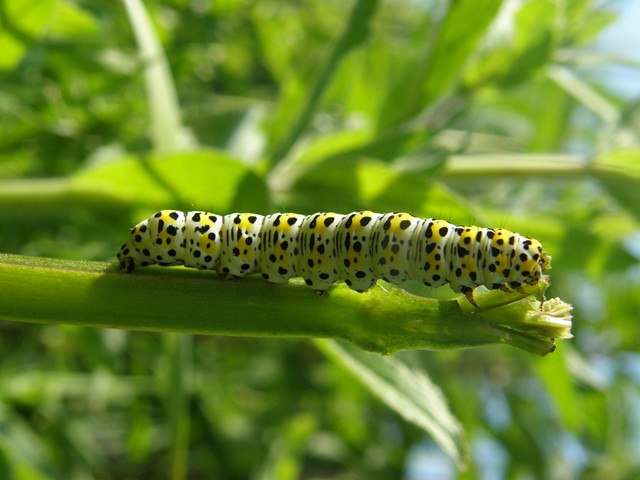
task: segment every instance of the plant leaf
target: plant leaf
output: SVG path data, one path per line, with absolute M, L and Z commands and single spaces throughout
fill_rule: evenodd
M 467 460 L 467 446 L 463 437 L 461 425 L 451 412 L 441 391 L 424 372 L 415 370 L 397 358 L 386 357 L 366 352 L 344 341 L 328 340 L 315 340 L 316 345 L 331 359 L 345 368 L 359 381 L 368 388 L 386 404 L 406 419 L 429 433 L 442 449 L 456 461 L 459 466 L 463 466 Z

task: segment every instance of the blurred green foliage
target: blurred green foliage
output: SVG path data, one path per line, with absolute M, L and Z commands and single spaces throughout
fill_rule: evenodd
M 467 470 L 460 473 L 424 432 L 386 407 L 353 377 L 359 374 L 329 360 L 307 341 L 160 336 L 155 334 L 1 323 L 0 337 L 0 477 L 21 479 L 148 478 L 433 478 L 428 472 L 442 471 L 442 478 L 634 478 L 640 475 L 640 362 L 637 321 L 640 317 L 639 230 L 640 163 L 638 105 L 607 86 L 605 67 L 624 65 L 636 76 L 639 66 L 632 59 L 595 52 L 592 43 L 615 16 L 595 0 L 324 1 L 177 0 L 144 2 L 154 33 L 149 36 L 137 0 L 0 0 L 0 251 L 62 258 L 110 260 L 132 224 L 160 208 L 201 209 L 217 212 L 400 210 L 462 223 L 503 226 L 539 238 L 554 258 L 550 292 L 575 304 L 574 339 L 543 359 L 500 347 L 443 353 L 407 352 L 396 356 L 437 383 L 463 427 L 471 452 Z M 413 288 L 426 296 L 448 296 L 450 291 Z M 165 57 L 169 70 L 153 70 Z

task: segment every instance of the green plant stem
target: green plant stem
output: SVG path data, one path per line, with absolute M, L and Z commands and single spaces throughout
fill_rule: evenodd
M 583 176 L 592 175 L 597 176 L 603 174 L 603 170 L 595 164 L 580 156 L 563 154 L 479 154 L 475 155 L 453 155 L 449 157 L 446 166 L 441 173 L 444 180 L 485 177 L 492 178 L 507 176 L 508 177 L 523 177 L 530 178 L 531 176 L 575 179 Z
M 77 182 L 64 178 L 51 178 L 49 179 L 27 179 L 4 181 L 0 181 L 0 209 L 6 215 L 14 218 L 35 217 L 33 218 L 66 215 L 70 211 L 78 209 L 87 209 L 97 211 L 127 208 L 129 205 L 117 192 L 106 189 L 100 190 L 93 185 L 85 188 Z
M 525 295 L 488 292 L 477 297 L 480 309 L 469 306 L 466 300 L 439 301 L 415 296 L 397 288 L 386 289 L 378 286 L 363 294 L 358 294 L 342 284 L 334 286 L 326 296 L 320 298 L 300 281 L 293 281 L 286 285 L 273 285 L 256 278 L 248 278 L 232 282 L 223 281 L 214 274 L 179 268 L 149 268 L 128 275 L 117 273 L 115 264 L 58 260 L 0 254 L 0 318 L 15 321 L 200 334 L 271 337 L 323 337 L 346 339 L 367 350 L 387 354 L 408 349 L 452 349 L 499 343 L 508 344 L 541 355 L 554 351 L 554 338 L 558 338 L 557 321 L 561 322 L 566 333 L 570 327 L 570 316 L 556 319 L 553 312 L 543 315 L 532 326 L 528 315 L 531 308 L 539 310 L 539 302 Z M 518 307 L 516 302 L 532 303 Z
M 175 87 L 169 67 L 168 62 L 144 5 L 140 0 L 123 0 L 124 5 L 137 43 L 140 56 L 144 63 L 144 73 L 149 114 L 150 136 L 155 149 L 161 152 L 169 152 L 177 150 L 179 146 L 179 137 L 182 127 L 181 115 Z
M 533 176 L 543 178 L 574 179 L 583 177 L 594 178 L 607 182 L 613 182 L 611 189 L 613 193 L 620 193 L 620 182 L 626 182 L 632 197 L 630 204 L 635 206 L 636 184 L 640 175 L 635 165 L 640 154 L 636 151 L 618 153 L 614 158 L 606 157 L 590 161 L 582 157 L 569 155 L 516 154 L 456 155 L 449 156 L 441 175 L 444 180 L 459 180 L 485 178 L 494 178 L 502 176 L 529 178 Z M 72 179 L 30 179 L 20 180 L 0 181 L 0 209 L 6 215 L 18 218 L 26 216 L 37 217 L 66 214 L 70 209 L 110 210 L 126 208 L 132 203 L 125 194 L 107 186 L 103 188 L 93 183 L 88 186 Z M 348 154 L 357 155 L 365 150 L 352 149 Z
M 171 463 L 172 480 L 182 480 L 187 478 L 188 468 L 189 444 L 190 417 L 187 404 L 188 400 L 186 394 L 189 390 L 185 385 L 187 373 L 191 372 L 192 339 L 191 335 L 175 334 L 166 334 L 165 340 L 169 363 L 169 378 L 167 396 L 169 400 L 168 410 L 170 414 L 172 430 Z

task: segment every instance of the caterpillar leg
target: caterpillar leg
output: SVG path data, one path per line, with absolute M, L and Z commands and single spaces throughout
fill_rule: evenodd
M 135 262 L 130 259 L 127 259 L 119 262 L 119 272 L 122 273 L 130 273 L 134 271 L 136 267 Z
M 514 287 L 514 290 L 519 293 L 525 295 L 527 295 L 527 293 L 521 285 L 519 286 Z
M 547 288 L 540 290 L 540 310 L 542 310 L 544 304 L 546 299 L 544 294 L 546 289 Z M 521 285 L 514 287 L 514 290 L 521 294 L 525 295 L 529 295 L 528 294 Z
M 134 271 L 136 267 L 135 266 L 135 262 L 131 259 L 125 259 L 119 263 L 119 271 L 122 273 L 130 273 Z
M 479 308 L 473 297 L 474 289 L 467 287 L 462 286 L 464 287 L 461 287 L 461 293 L 463 293 L 467 299 L 474 307 Z
M 135 260 L 130 255 L 130 249 L 127 243 L 124 243 L 117 254 L 117 258 L 119 262 L 119 271 L 122 273 L 130 273 L 134 271 L 137 265 Z
M 229 272 L 228 269 L 222 269 L 216 273 L 224 280 L 227 281 L 233 281 L 238 279 L 239 277 Z

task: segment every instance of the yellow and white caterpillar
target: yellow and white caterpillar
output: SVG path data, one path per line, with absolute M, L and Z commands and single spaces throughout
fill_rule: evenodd
M 521 290 L 522 285 L 537 285 L 544 271 L 549 270 L 551 257 L 543 251 L 541 242 L 501 228 L 485 228 L 453 225 L 445 221 L 431 218 L 422 219 L 406 213 L 376 213 L 369 211 L 354 212 L 346 215 L 331 213 L 318 213 L 306 216 L 292 213 L 280 213 L 264 216 L 248 213 L 235 213 L 223 216 L 199 211 L 187 212 L 164 210 L 137 224 L 117 254 L 121 272 L 131 272 L 138 267 L 156 264 L 166 266 L 179 265 L 206 270 L 214 270 L 227 278 L 259 273 L 269 282 L 282 283 L 293 277 L 302 277 L 308 286 L 320 292 L 325 291 L 336 281 L 343 281 L 351 288 L 360 292 L 369 290 L 379 278 L 396 285 L 411 279 L 435 287 L 449 283 L 453 291 L 463 293 L 474 306 L 473 290 L 482 284 L 489 289 Z

